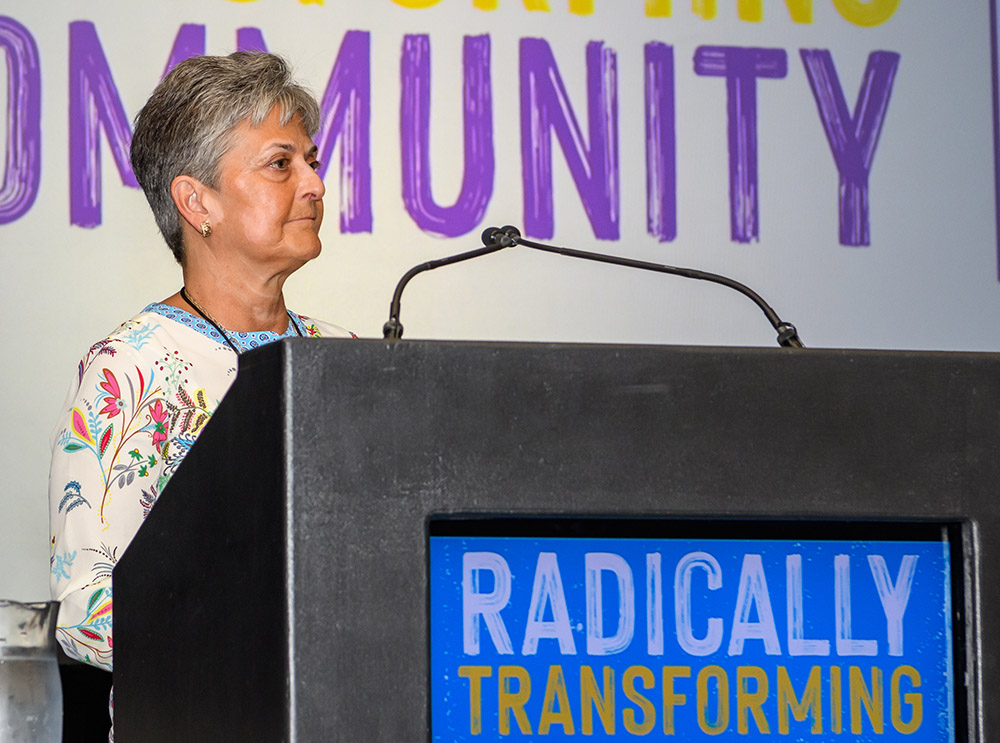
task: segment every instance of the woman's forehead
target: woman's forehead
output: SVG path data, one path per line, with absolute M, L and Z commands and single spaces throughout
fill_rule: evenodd
M 282 123 L 281 113 L 276 106 L 258 125 L 247 119 L 233 128 L 230 150 L 258 151 L 274 148 L 286 150 L 292 153 L 299 152 L 308 152 L 316 147 L 304 127 L 301 116 L 297 113 L 286 123 Z

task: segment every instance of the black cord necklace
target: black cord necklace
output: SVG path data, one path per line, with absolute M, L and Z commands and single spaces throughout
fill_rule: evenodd
M 197 303 L 193 299 L 187 292 L 185 286 L 182 286 L 180 293 L 182 297 L 200 316 L 214 327 L 229 346 L 230 346 L 237 356 L 241 355 L 242 351 L 234 342 L 227 331 L 203 308 Z M 297 336 L 302 337 L 302 333 L 292 317 L 291 313 L 287 313 L 289 316 L 289 322 L 295 331 Z

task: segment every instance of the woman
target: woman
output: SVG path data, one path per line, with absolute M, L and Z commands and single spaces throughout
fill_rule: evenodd
M 137 117 L 131 152 L 133 168 L 166 241 L 181 266 L 184 284 L 178 293 L 150 306 L 93 346 L 83 359 L 54 433 L 50 485 L 52 593 L 61 603 L 56 637 L 69 656 L 112 670 L 112 568 L 235 378 L 240 353 L 285 337 L 346 337 L 348 331 L 286 311 L 281 287 L 290 274 L 319 254 L 324 186 L 317 172 L 316 148 L 311 138 L 318 128 L 319 110 L 314 98 L 292 80 L 285 61 L 271 54 L 238 53 L 225 57 L 197 57 L 178 64 L 160 84 Z

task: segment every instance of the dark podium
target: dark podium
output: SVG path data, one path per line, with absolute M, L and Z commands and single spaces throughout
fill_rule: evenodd
M 238 379 L 115 569 L 116 735 L 120 741 L 365 741 L 404 742 L 429 740 L 428 518 L 445 514 L 535 515 L 813 521 L 929 521 L 951 524 L 961 532 L 965 553 L 958 571 L 965 602 L 952 608 L 964 668 L 957 671 L 959 740 L 984 740 L 1000 728 L 1000 707 L 984 704 L 982 689 L 1000 689 L 1000 506 L 1000 355 L 890 352 L 471 343 L 290 340 L 244 356 Z

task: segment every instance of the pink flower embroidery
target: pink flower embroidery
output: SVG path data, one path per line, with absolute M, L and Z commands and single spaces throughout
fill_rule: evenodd
M 154 447 L 159 448 L 159 445 L 167 439 L 166 428 L 166 420 L 168 412 L 162 405 L 162 401 L 158 399 L 155 403 L 149 410 L 154 423 L 154 428 L 152 440 Z
M 103 398 L 104 407 L 98 412 L 110 418 L 121 413 L 124 407 L 124 403 L 121 398 L 119 385 L 114 374 L 107 368 L 103 369 L 104 380 L 100 382 L 100 387 L 110 395 Z
M 71 421 L 74 432 L 82 439 L 92 444 L 95 443 L 87 425 L 83 414 L 78 408 L 74 407 L 72 411 Z

